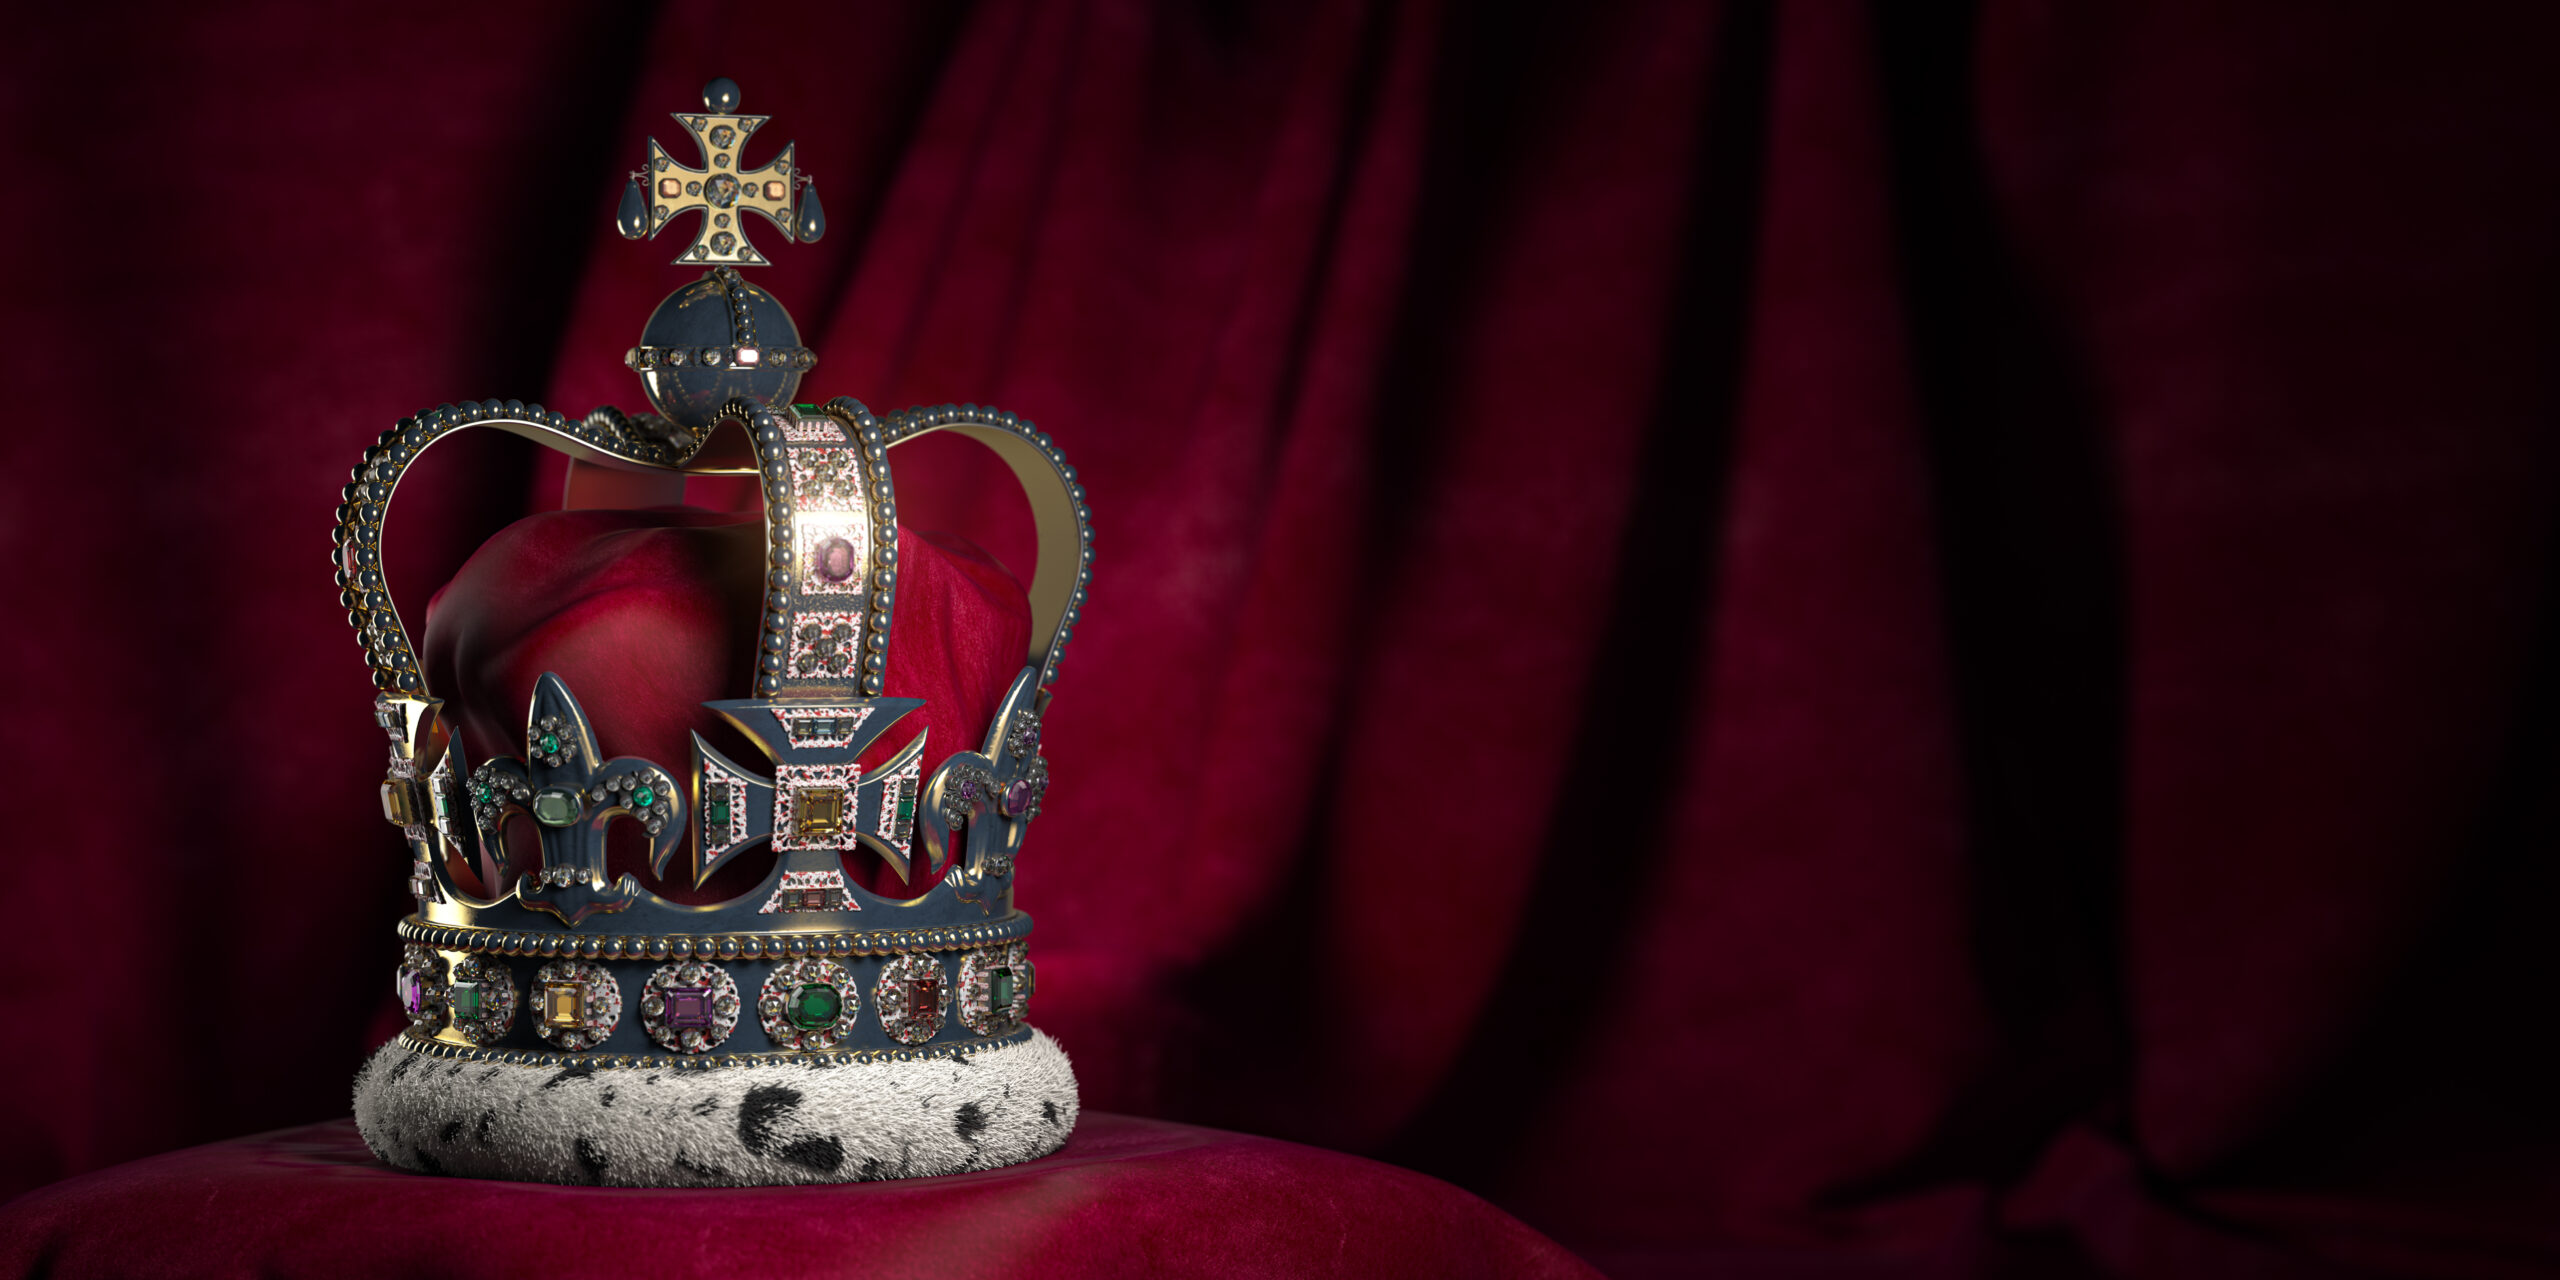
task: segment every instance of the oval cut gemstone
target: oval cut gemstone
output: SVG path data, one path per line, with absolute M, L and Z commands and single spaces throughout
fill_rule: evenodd
M 532 808 L 535 819 L 545 825 L 560 827 L 573 825 L 584 810 L 576 793 L 560 788 L 547 788 L 534 795 Z
M 635 790 L 632 797 L 633 808 L 646 810 L 654 806 L 656 802 L 656 794 L 653 788 L 643 784 Z
M 841 1009 L 841 995 L 833 985 L 825 983 L 808 983 L 801 986 L 794 992 L 786 1011 L 792 1024 L 804 1030 L 822 1029 L 833 1024 L 839 1016 Z
M 840 583 L 851 579 L 858 570 L 855 549 L 849 540 L 840 536 L 832 536 L 820 542 L 813 550 L 813 570 L 819 578 L 832 583 Z
M 1017 815 L 1028 810 L 1032 801 L 1032 790 L 1028 780 L 1016 780 L 1007 787 L 1004 793 L 1004 805 L 1007 813 Z

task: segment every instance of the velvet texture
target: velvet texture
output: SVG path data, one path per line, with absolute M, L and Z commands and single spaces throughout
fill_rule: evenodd
M 1119 1277 L 1152 1274 L 1246 1277 L 1354 1276 L 1585 1278 L 1591 1268 L 1474 1196 L 1409 1171 L 1321 1149 L 1153 1120 L 1087 1113 L 1069 1151 L 1006 1170 L 825 1187 L 664 1190 L 573 1188 L 410 1175 L 380 1163 L 345 1119 L 283 1130 L 147 1159 L 51 1187 L 0 1208 L 0 1271 L 60 1278 L 521 1276 L 552 1280 L 668 1275 L 800 1277 Z
M 372 809 L 381 746 L 320 559 L 331 505 L 360 446 L 404 412 L 463 397 L 636 404 L 620 355 L 683 272 L 610 231 L 623 176 L 712 74 L 731 74 L 818 176 L 834 230 L 761 273 L 822 355 L 803 396 L 999 404 L 1055 433 L 1092 490 L 1097 576 L 1047 731 L 1057 782 L 1021 866 L 1043 958 L 1036 1019 L 1074 1053 L 1088 1103 L 1361 1151 L 1456 1180 L 1617 1272 L 1938 1275 L 2544 1275 L 2560 1265 L 2555 638 L 2560 472 L 2560 16 L 2546 6 L 1676 4 L 1012 2 L 778 10 L 578 5 L 348 14 L 265 6 L 47 9 L 1 53 L 17 174 L 59 177 L 62 202 L 16 204 L 5 349 L 53 398 L 5 435 L 10 840 L 0 867 L 0 1015 L 37 1047 L 9 1057 L 0 1171 L 22 1187 L 173 1145 L 334 1116 L 389 992 L 403 855 Z M 558 501 L 558 474 L 519 448 L 461 443 L 403 487 L 390 555 L 403 600 L 423 600 L 490 531 Z M 901 451 L 901 516 L 1027 565 L 1027 528 L 1003 474 L 929 441 Z M 280 984 L 292 1014 L 244 1036 L 231 1011 L 251 982 Z

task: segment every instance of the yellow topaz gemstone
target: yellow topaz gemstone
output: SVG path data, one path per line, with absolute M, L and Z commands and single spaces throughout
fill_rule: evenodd
M 841 834 L 845 824 L 846 792 L 838 786 L 800 789 L 795 793 L 796 835 L 802 839 L 831 837 Z
M 543 991 L 545 1020 L 547 1025 L 556 1028 L 577 1028 L 584 1024 L 585 989 L 582 982 L 545 982 Z

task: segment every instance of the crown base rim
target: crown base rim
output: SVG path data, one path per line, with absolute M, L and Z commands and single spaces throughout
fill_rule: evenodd
M 384 1162 L 410 1172 L 568 1185 L 671 1187 L 805 1185 L 933 1176 L 997 1168 L 1050 1154 L 1065 1144 L 1080 1110 L 1077 1083 L 1066 1053 L 1035 1028 L 1026 1039 L 966 1056 L 831 1064 L 789 1063 L 659 1072 L 603 1072 L 509 1063 L 466 1063 L 426 1057 L 399 1036 L 379 1048 L 355 1078 L 355 1120 L 365 1142 Z

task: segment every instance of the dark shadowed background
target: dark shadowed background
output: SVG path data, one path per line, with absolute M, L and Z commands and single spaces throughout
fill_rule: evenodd
M 345 1113 L 354 1066 L 386 1029 L 406 855 L 375 809 L 381 736 L 322 555 L 346 468 L 397 417 L 466 397 L 640 405 L 620 355 L 682 270 L 610 229 L 624 175 L 722 73 L 816 175 L 833 230 L 761 272 L 823 357 L 803 399 L 990 403 L 1037 420 L 1078 464 L 1097 513 L 1097 576 L 1048 728 L 1057 783 L 1025 856 L 1021 903 L 1040 920 L 1039 1022 L 1073 1052 L 1089 1106 L 1251 1130 L 1373 1155 L 1458 1181 L 1620 1274 L 2509 1277 L 2560 1273 L 2560 635 L 2560 9 L 2528 5 L 1144 3 L 61 7 L 21 18 L 0 59 L 9 158 L 0 364 L 27 395 L 0 441 L 0 789 L 11 819 L 0 849 L 0 1194 L 179 1145 Z M 421 469 L 394 532 L 393 585 L 419 602 L 492 530 L 557 500 L 559 473 L 513 442 L 459 442 Z M 1026 570 L 1018 498 L 930 455 L 900 476 L 907 520 L 965 531 Z

